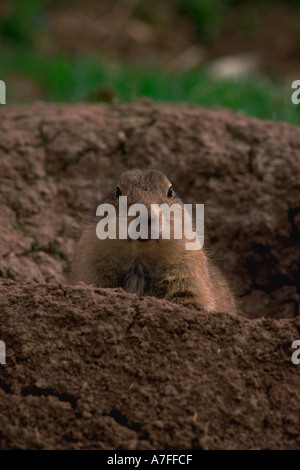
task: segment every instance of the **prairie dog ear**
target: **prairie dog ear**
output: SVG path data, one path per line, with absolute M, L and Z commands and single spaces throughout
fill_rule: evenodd
M 122 194 L 122 192 L 119 186 L 117 186 L 116 189 L 116 198 L 119 198 Z

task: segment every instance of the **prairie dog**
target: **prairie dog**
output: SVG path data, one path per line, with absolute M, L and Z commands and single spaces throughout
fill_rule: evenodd
M 211 263 L 203 249 L 195 250 L 186 250 L 186 239 L 144 239 L 140 238 L 136 240 L 130 238 L 122 239 L 118 238 L 101 240 L 97 237 L 96 228 L 98 221 L 95 216 L 95 221 L 89 223 L 82 233 L 69 279 L 69 283 L 75 283 L 80 281 L 100 287 L 122 287 L 125 291 L 142 296 L 150 295 L 180 304 L 202 307 L 208 311 L 224 311 L 235 313 L 236 309 L 234 298 L 225 279 L 219 270 Z M 144 204 L 150 210 L 151 204 L 180 204 L 183 208 L 183 203 L 175 193 L 169 180 L 163 173 L 157 170 L 128 170 L 121 175 L 114 190 L 101 202 L 112 204 L 119 215 L 119 196 L 127 196 L 128 207 L 136 203 Z

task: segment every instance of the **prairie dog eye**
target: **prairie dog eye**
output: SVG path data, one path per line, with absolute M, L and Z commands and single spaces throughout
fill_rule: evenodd
M 119 198 L 122 194 L 121 190 L 119 186 L 117 186 L 116 189 L 116 198 Z
M 171 185 L 168 190 L 167 198 L 168 197 L 170 198 L 173 197 L 174 193 L 173 195 L 173 189 Z

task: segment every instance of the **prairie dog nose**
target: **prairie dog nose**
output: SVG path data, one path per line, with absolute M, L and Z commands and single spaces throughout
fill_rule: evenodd
M 142 221 L 141 228 L 140 232 L 141 234 L 139 240 L 143 242 L 150 240 L 151 240 L 151 215 L 149 215 L 147 219 Z M 145 236 L 146 235 L 148 236 Z

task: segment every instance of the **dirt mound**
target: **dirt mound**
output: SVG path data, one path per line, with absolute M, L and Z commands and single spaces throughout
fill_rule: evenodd
M 1 283 L 2 302 L 1 315 L 1 334 L 7 345 L 7 365 L 0 368 L 0 447 L 5 448 L 23 448 L 178 449 L 191 448 L 208 449 L 285 448 L 294 449 L 300 446 L 299 418 L 300 406 L 298 397 L 299 371 L 291 361 L 291 341 L 299 335 L 300 319 L 275 321 L 270 319 L 251 320 L 222 313 L 211 314 L 182 307 L 150 297 L 140 300 L 134 295 L 126 294 L 120 289 L 98 289 L 83 285 L 58 287 L 54 284 L 16 283 L 4 279 Z
M 207 239 L 206 243 L 217 262 L 232 278 L 245 305 L 244 309 L 251 316 L 293 317 L 299 313 L 299 256 L 300 204 L 299 200 L 300 178 L 300 131 L 297 127 L 251 119 L 225 111 L 173 106 L 156 106 L 146 101 L 129 106 L 59 106 L 38 104 L 30 107 L 10 106 L 1 109 L 0 134 L 1 180 L 0 193 L 2 238 L 0 249 L 0 276 L 20 281 L 63 282 L 66 262 L 74 252 L 76 233 L 80 216 L 92 213 L 101 199 L 112 187 L 117 176 L 125 169 L 135 167 L 160 169 L 166 173 L 184 202 L 204 203 Z
M 44 105 L 2 107 L 0 111 L 0 218 L 1 234 L 0 287 L 1 305 L 0 338 L 7 346 L 7 364 L 0 367 L 0 445 L 4 448 L 276 448 L 299 448 L 299 407 L 297 397 L 298 369 L 291 361 L 291 344 L 300 335 L 299 316 L 300 284 L 299 256 L 300 208 L 300 129 L 280 123 L 264 122 L 221 110 L 203 110 L 195 107 L 160 105 L 142 101 L 129 106 Z M 241 317 L 232 317 L 225 313 L 209 314 L 152 298 L 139 299 L 120 290 L 104 290 L 82 285 L 71 287 L 64 284 L 64 271 L 75 250 L 80 217 L 93 211 L 121 171 L 132 167 L 160 169 L 166 173 L 184 202 L 205 203 L 206 245 L 221 269 L 229 276 L 241 302 Z

